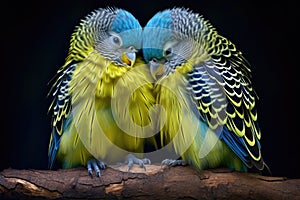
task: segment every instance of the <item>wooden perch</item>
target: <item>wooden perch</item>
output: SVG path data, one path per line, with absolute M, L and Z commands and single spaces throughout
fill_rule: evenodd
M 96 177 L 91 178 L 85 168 L 64 169 L 55 171 L 45 170 L 26 170 L 6 169 L 0 173 L 0 199 L 105 199 L 204 199 L 268 199 L 272 200 L 281 199 L 300 199 L 300 179 L 288 179 L 280 177 L 268 177 L 255 174 L 235 172 L 227 169 L 197 171 L 188 166 L 168 167 L 162 168 L 156 165 L 147 165 L 147 170 L 145 171 L 137 166 L 134 166 L 131 172 L 127 172 L 127 166 L 110 166 L 105 170 L 101 170 L 102 178 Z

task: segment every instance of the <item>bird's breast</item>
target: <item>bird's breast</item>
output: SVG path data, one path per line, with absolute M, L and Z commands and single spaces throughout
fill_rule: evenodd
M 100 55 L 96 52 L 92 53 L 86 58 L 81 62 L 77 64 L 76 68 L 72 77 L 70 92 L 73 96 L 84 97 L 91 98 L 89 97 L 107 98 L 112 97 L 114 93 L 114 87 L 120 77 L 124 75 L 129 69 L 128 67 L 118 66 L 113 63 Z

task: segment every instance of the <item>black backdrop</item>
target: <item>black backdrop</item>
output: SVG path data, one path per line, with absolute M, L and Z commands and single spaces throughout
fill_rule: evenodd
M 286 176 L 290 178 L 299 178 L 299 136 L 297 115 L 299 100 L 296 93 L 300 92 L 296 69 L 299 67 L 298 56 L 292 56 L 293 48 L 297 40 L 296 23 L 291 21 L 296 19 L 291 5 L 287 2 L 254 3 L 253 1 L 191 1 L 187 0 L 182 3 L 178 1 L 148 1 L 79 0 L 75 1 L 25 1 L 17 2 L 11 1 L 1 9 L 1 42 L 2 46 L 1 61 L 2 72 L 1 85 L 1 115 L 1 136 L 0 145 L 1 151 L 0 170 L 9 167 L 21 169 L 31 168 L 36 169 L 47 169 L 47 154 L 50 131 L 50 115 L 46 113 L 51 100 L 46 97 L 50 87 L 47 83 L 54 75 L 57 69 L 62 65 L 67 54 L 70 36 L 80 19 L 93 10 L 99 7 L 114 6 L 126 9 L 139 19 L 142 26 L 159 10 L 176 6 L 184 6 L 200 13 L 216 27 L 219 33 L 233 41 L 244 54 L 252 66 L 253 84 L 260 98 L 258 104 L 259 119 L 262 132 L 262 149 L 264 158 L 275 176 Z

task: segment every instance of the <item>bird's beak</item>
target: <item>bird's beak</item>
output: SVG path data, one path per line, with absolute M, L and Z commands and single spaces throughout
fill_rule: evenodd
M 132 67 L 134 65 L 136 58 L 136 54 L 137 50 L 133 47 L 128 47 L 130 48 L 126 49 L 126 51 L 122 53 L 121 59 L 123 63 L 125 63 L 130 67 Z
M 164 65 L 158 62 L 150 61 L 149 64 L 151 74 L 154 79 L 157 80 L 162 77 L 165 71 L 164 69 Z

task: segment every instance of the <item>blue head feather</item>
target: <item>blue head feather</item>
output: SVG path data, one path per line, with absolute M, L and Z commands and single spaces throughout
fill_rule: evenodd
M 130 13 L 124 10 L 120 9 L 118 9 L 114 20 L 111 26 L 111 30 L 119 34 L 122 38 L 124 47 L 132 46 L 132 44 L 135 48 L 140 49 L 142 45 L 142 28 L 138 20 Z
M 171 15 L 170 10 L 167 10 L 163 11 L 156 14 L 149 20 L 144 29 L 143 34 L 143 52 L 144 58 L 146 62 L 149 62 L 151 58 L 155 58 L 160 59 L 163 57 L 163 48 L 165 43 L 171 39 L 172 35 L 172 19 Z

